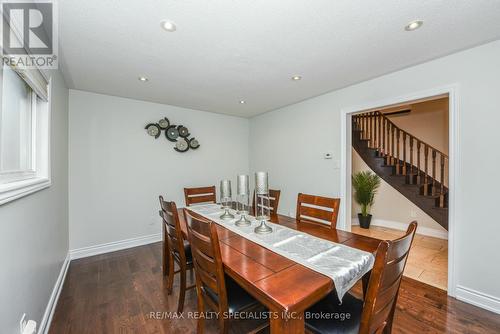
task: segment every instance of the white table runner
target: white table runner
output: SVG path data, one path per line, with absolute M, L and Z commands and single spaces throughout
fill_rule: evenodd
M 374 262 L 374 256 L 370 253 L 313 236 L 281 225 L 268 222 L 267 224 L 273 228 L 273 232 L 268 234 L 255 234 L 254 229 L 258 224 L 254 217 L 248 216 L 252 224 L 246 227 L 238 227 L 233 223 L 240 217 L 231 209 L 236 218 L 232 220 L 222 220 L 218 217 L 224 212 L 218 204 L 209 204 L 189 207 L 189 209 L 211 220 L 237 234 L 295 262 L 327 276 L 333 280 L 340 301 L 345 293 L 367 272 L 372 269 Z

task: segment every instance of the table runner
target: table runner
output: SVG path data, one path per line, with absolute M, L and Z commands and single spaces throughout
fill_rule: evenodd
M 259 224 L 253 216 L 247 216 L 251 221 L 251 225 L 246 227 L 238 227 L 234 223 L 239 217 L 234 210 L 230 210 L 237 218 L 230 220 L 222 220 L 218 217 L 224 212 L 218 204 L 190 206 L 190 210 L 216 223 L 241 236 L 293 261 L 331 278 L 334 282 L 335 288 L 340 301 L 348 290 L 365 274 L 373 267 L 374 257 L 371 253 L 323 239 L 281 225 L 268 222 L 267 224 L 273 228 L 273 232 L 268 234 L 256 234 L 253 229 Z

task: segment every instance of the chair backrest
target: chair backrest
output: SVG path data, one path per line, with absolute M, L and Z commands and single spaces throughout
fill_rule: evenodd
M 340 203 L 340 198 L 332 198 L 310 195 L 299 193 L 297 200 L 296 219 L 298 222 L 314 224 L 324 226 L 326 225 L 333 229 L 336 229 L 338 215 Z
M 181 228 L 177 208 L 175 202 L 170 201 L 164 201 L 162 197 L 160 197 L 160 201 L 162 210 L 162 215 L 165 228 L 166 236 L 166 240 L 168 245 L 168 249 L 184 263 L 186 262 L 186 257 L 184 247 L 184 242 Z
M 271 221 L 276 222 L 278 221 L 278 208 L 280 197 L 280 195 L 281 191 L 279 190 L 269 189 L 269 199 L 268 203 L 263 203 L 263 205 L 269 209 L 270 213 L 270 217 Z M 255 215 L 256 203 L 255 192 L 254 190 L 252 209 L 253 207 L 253 215 Z
M 226 289 L 222 259 L 216 225 L 212 222 L 192 215 L 187 209 L 183 209 L 187 225 L 196 276 L 196 284 L 198 296 L 208 303 L 213 309 L 222 312 L 227 312 L 228 308 L 227 293 Z
M 416 229 L 418 224 L 414 221 L 409 226 L 405 235 L 398 239 L 391 241 L 383 241 L 379 244 L 373 269 L 370 278 L 364 302 L 360 328 L 359 333 L 363 334 L 382 333 L 386 326 L 392 326 L 392 321 L 397 300 L 400 284 Z
M 186 207 L 194 204 L 209 203 L 216 203 L 217 199 L 216 198 L 216 190 L 215 186 L 207 186 L 209 187 L 188 188 L 184 188 L 185 199 Z

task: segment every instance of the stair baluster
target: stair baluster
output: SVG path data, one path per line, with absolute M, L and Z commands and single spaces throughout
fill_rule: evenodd
M 414 154 L 413 147 L 413 138 L 410 134 L 409 138 L 410 154 L 410 175 L 408 179 L 408 183 L 410 184 L 414 184 L 413 169 L 413 158 Z
M 432 187 L 431 192 L 432 196 L 436 196 L 436 157 L 437 153 L 433 148 L 432 153 Z
M 402 173 L 405 177 L 407 174 L 407 170 L 406 153 L 406 132 L 403 132 L 403 160 L 402 158 L 403 164 L 402 169 Z
M 395 128 L 393 124 L 391 124 L 391 147 L 390 160 L 390 164 L 391 166 L 394 165 L 394 161 L 395 143 Z
M 424 178 L 423 195 L 427 196 L 429 194 L 428 191 L 428 157 L 429 149 L 428 145 L 424 144 L 424 148 L 425 172 L 424 170 L 425 175 Z
M 363 117 L 363 139 L 367 140 L 367 127 L 368 129 L 367 125 L 368 119 L 366 114 L 364 114 Z
M 382 151 L 383 155 L 381 156 L 385 156 L 387 154 L 386 137 L 386 119 L 382 118 L 382 135 L 383 137 L 382 141 L 383 149 Z
M 398 128 L 396 128 L 396 141 L 397 139 L 396 146 L 396 175 L 400 175 L 401 174 L 400 157 L 400 129 Z
M 373 111 L 372 114 L 370 118 L 372 121 L 372 137 L 371 135 L 372 143 L 372 148 L 375 148 L 375 137 L 377 134 L 375 132 L 376 127 L 375 122 L 375 114 Z
M 369 148 L 373 148 L 374 144 L 373 146 L 373 113 L 371 113 L 368 115 L 369 121 L 369 130 L 368 134 L 369 144 Z
M 445 202 L 444 195 L 445 197 L 444 190 L 444 182 L 445 162 L 445 158 L 441 153 L 440 157 L 441 159 L 440 184 L 441 182 L 439 201 L 439 207 L 444 208 L 445 206 Z
M 382 156 L 382 122 L 381 113 L 379 112 L 377 112 L 378 124 L 378 156 Z
M 416 183 L 419 185 L 421 185 L 421 153 L 420 149 L 421 147 L 421 143 L 418 139 L 417 141 L 417 178 Z

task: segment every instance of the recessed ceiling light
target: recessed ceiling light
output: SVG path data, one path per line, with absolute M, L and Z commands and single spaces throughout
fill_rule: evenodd
M 163 21 L 161 21 L 161 27 L 165 30 L 169 32 L 173 32 L 176 31 L 176 24 L 171 21 L 165 20 Z
M 419 28 L 423 25 L 423 21 L 419 20 L 416 20 L 409 23 L 405 26 L 405 30 L 407 31 L 411 31 L 415 30 Z
M 142 76 L 137 79 L 142 82 L 146 82 L 150 80 L 146 77 Z
M 302 79 L 302 76 L 298 75 L 296 75 L 291 78 L 293 81 L 298 81 Z
M 244 104 L 247 102 L 244 100 L 240 100 L 239 102 L 240 104 Z

